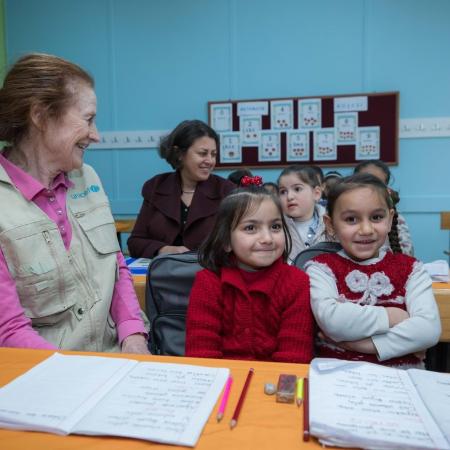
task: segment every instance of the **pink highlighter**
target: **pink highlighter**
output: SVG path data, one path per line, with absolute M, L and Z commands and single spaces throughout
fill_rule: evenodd
M 233 381 L 231 374 L 228 378 L 225 386 L 224 391 L 219 408 L 217 415 L 217 422 L 219 422 L 222 420 L 228 400 L 229 395 L 231 390 L 231 386 Z

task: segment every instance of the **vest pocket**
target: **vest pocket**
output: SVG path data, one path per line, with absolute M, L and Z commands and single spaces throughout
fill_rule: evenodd
M 72 304 L 66 299 L 72 297 L 67 295 L 75 289 L 74 281 L 67 266 L 67 254 L 58 229 L 54 223 L 44 220 L 22 225 L 2 233 L 0 237 L 1 246 L 11 275 L 14 279 L 21 304 L 25 311 L 26 316 L 32 318 L 45 317 L 60 313 L 69 308 Z
M 45 325 L 41 325 L 34 327 L 38 334 L 49 342 L 61 349 L 65 349 L 68 350 L 68 348 L 65 348 L 64 342 L 67 332 L 67 328 L 54 327 Z
M 99 254 L 107 254 L 120 251 L 120 247 L 117 238 L 115 223 L 108 204 L 103 204 L 101 205 L 86 211 L 79 211 L 74 213 L 75 220 L 77 221 L 93 247 Z

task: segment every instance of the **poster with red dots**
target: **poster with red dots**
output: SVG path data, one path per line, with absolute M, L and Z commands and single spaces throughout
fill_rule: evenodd
M 277 168 L 282 168 L 291 164 L 329 166 L 351 166 L 363 159 L 380 159 L 390 165 L 398 164 L 398 144 L 399 92 L 374 93 L 300 97 L 213 101 L 208 102 L 209 124 L 220 134 L 221 142 L 216 167 L 221 168 Z
M 281 160 L 280 143 L 280 134 L 276 131 L 261 131 L 261 142 L 259 148 L 258 159 L 263 162 L 268 161 L 274 161 L 278 162 Z

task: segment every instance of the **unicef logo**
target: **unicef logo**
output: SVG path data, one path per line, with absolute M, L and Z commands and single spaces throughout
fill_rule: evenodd
M 91 185 L 83 191 L 72 194 L 71 193 L 71 198 L 73 199 L 77 199 L 84 198 L 90 194 L 92 191 L 92 193 L 96 193 L 100 191 L 100 189 L 101 189 L 99 185 Z

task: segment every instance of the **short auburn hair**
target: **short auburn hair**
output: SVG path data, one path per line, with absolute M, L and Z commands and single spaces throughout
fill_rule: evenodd
M 72 102 L 76 93 L 78 84 L 84 83 L 93 88 L 94 80 L 85 70 L 73 63 L 56 56 L 40 53 L 32 53 L 19 58 L 9 70 L 3 82 L 3 86 L 0 90 L 0 140 L 5 141 L 11 145 L 18 143 L 29 130 L 31 109 L 35 106 L 41 107 L 45 112 L 47 117 L 59 118 Z

